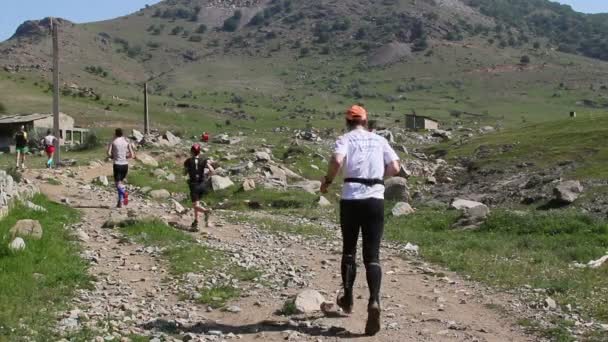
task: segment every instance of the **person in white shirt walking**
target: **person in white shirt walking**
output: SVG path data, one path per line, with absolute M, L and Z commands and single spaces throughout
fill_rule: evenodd
M 46 167 L 48 168 L 52 168 L 54 159 L 55 149 L 55 143 L 57 139 L 52 133 L 50 129 L 48 130 L 47 131 L 47 135 L 42 139 L 42 143 L 46 154 L 47 156 L 47 160 Z
M 356 256 L 359 233 L 362 232 L 363 242 L 363 256 L 370 295 L 368 306 L 368 318 L 364 332 L 370 336 L 377 334 L 381 327 L 380 293 L 382 276 L 380 261 L 380 246 L 384 229 L 384 178 L 396 175 L 399 171 L 399 158 L 386 139 L 367 130 L 368 114 L 364 107 L 355 105 L 346 111 L 346 124 L 349 132 L 338 139 L 321 190 L 325 194 L 342 167 L 344 171 L 344 183 L 340 205 L 340 218 L 343 241 L 343 250 L 341 267 L 343 294 L 336 300 L 345 313 L 351 313 L 353 306 L 353 288 L 356 276 Z
M 120 127 L 115 130 L 115 136 L 113 141 L 109 144 L 107 154 L 113 161 L 113 173 L 116 187 L 118 194 L 118 199 L 117 208 L 120 208 L 124 205 L 128 205 L 128 194 L 123 183 L 128 174 L 129 168 L 128 158 L 136 158 L 135 153 L 130 143 L 123 135 L 123 131 Z

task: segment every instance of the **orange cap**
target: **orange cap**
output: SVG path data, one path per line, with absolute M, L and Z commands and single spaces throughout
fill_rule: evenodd
M 360 119 L 367 120 L 367 113 L 366 109 L 358 105 L 354 105 L 348 109 L 346 113 L 346 118 L 347 120 Z

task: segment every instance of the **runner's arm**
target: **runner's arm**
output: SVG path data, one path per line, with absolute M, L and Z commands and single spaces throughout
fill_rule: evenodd
M 129 155 L 130 153 L 130 158 L 135 159 L 136 157 L 136 155 L 134 151 L 133 147 L 131 143 L 128 144 Z
M 383 150 L 383 156 L 385 164 L 385 178 L 396 176 L 400 170 L 399 157 L 387 141 L 385 139 Z
M 338 174 L 343 165 L 345 157 L 344 155 L 336 153 L 332 157 L 330 161 L 326 175 L 323 180 L 321 188 L 321 193 L 326 193 L 329 187 Z
M 107 151 L 107 155 L 110 159 L 112 156 L 112 151 L 113 147 L 112 143 L 110 143 L 109 142 Z
M 209 171 L 209 176 L 210 176 L 214 175 L 215 171 L 215 170 L 209 161 L 207 164 L 207 168 Z

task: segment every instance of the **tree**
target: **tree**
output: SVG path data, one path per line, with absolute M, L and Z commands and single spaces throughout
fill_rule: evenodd
M 525 55 L 520 58 L 520 63 L 523 65 L 528 65 L 531 61 L 530 57 L 526 55 Z
M 533 47 L 535 49 L 539 49 L 540 47 L 540 43 L 538 42 L 534 42 Z

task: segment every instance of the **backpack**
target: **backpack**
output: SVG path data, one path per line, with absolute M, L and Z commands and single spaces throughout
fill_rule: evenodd
M 184 165 L 189 176 L 190 183 L 203 183 L 205 180 L 205 169 L 209 160 L 202 157 L 193 157 L 188 159 L 187 159 Z
M 27 145 L 27 141 L 26 134 L 27 133 L 19 131 L 21 132 L 17 132 L 15 136 L 16 144 L 17 147 L 24 147 Z

